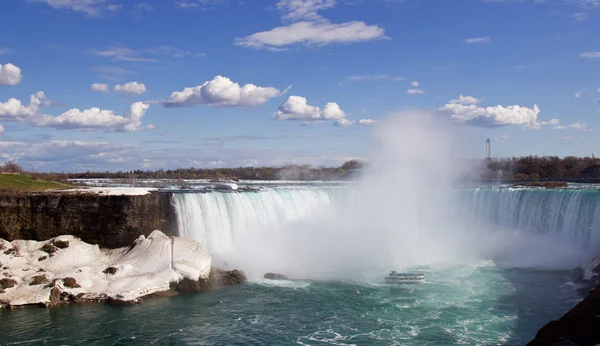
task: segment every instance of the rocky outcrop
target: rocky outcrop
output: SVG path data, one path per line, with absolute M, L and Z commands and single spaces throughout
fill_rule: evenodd
M 530 187 L 552 188 L 564 188 L 568 187 L 568 183 L 564 181 L 534 181 L 530 182 L 522 182 L 513 184 L 513 186 Z
M 578 346 L 596 345 L 600 344 L 600 285 L 591 291 L 588 296 L 558 320 L 551 321 L 539 330 L 534 339 L 526 345 L 531 346 L 553 345 Z
M 184 238 L 168 236 L 159 231 L 154 231 L 147 237 L 141 236 L 130 246 L 117 249 L 102 249 L 97 245 L 88 244 L 73 236 L 61 236 L 44 242 L 17 240 L 10 242 L 0 239 L 0 245 L 7 249 L 20 249 L 7 254 L 0 254 L 0 260 L 5 266 L 0 272 L 4 278 L 0 279 L 0 305 L 4 308 L 31 306 L 55 307 L 62 304 L 81 303 L 134 304 L 153 297 L 162 297 L 175 295 L 179 292 L 202 292 L 245 282 L 246 278 L 244 273 L 237 270 L 227 271 L 211 268 L 211 257 L 200 243 Z M 47 254 L 48 245 L 52 246 L 52 252 L 46 260 L 39 261 L 40 255 Z
M 153 192 L 143 195 L 103 195 L 95 193 L 86 193 L 46 192 L 44 193 L 12 194 L 0 195 L 0 238 L 10 240 L 25 239 L 43 241 L 62 235 L 73 235 L 90 244 L 97 244 L 106 248 L 117 248 L 129 245 L 140 235 L 148 236 L 154 229 L 170 235 L 177 235 L 175 217 L 171 207 L 172 194 Z M 48 244 L 48 255 L 52 249 L 69 247 L 69 243 Z
M 578 290 L 581 295 L 585 297 L 591 289 L 595 288 L 596 286 L 600 285 L 600 256 L 592 259 L 582 265 L 574 270 L 575 281 L 579 286 Z

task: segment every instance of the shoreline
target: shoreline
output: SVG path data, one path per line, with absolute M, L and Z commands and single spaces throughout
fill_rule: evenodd
M 135 304 L 154 297 L 163 297 L 174 296 L 181 292 L 202 292 L 245 282 L 247 278 L 242 271 L 236 270 L 227 271 L 213 267 L 211 257 L 199 242 L 179 237 L 168 236 L 159 231 L 154 231 L 147 237 L 142 235 L 128 247 L 113 249 L 101 248 L 97 245 L 88 244 L 73 236 L 59 236 L 46 241 L 16 240 L 9 242 L 0 238 L 0 308 L 7 309 L 36 306 L 50 308 L 72 303 Z

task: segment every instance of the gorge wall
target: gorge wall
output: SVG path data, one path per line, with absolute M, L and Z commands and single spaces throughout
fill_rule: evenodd
M 0 195 L 0 238 L 10 241 L 18 239 L 37 240 L 46 240 L 61 235 L 73 235 L 88 243 L 95 244 L 108 248 L 115 248 L 128 246 L 141 235 L 148 236 L 153 230 L 159 230 L 168 235 L 177 235 L 176 224 L 171 206 L 172 194 L 153 192 L 146 195 L 112 195 L 106 196 L 88 193 L 47 193 Z

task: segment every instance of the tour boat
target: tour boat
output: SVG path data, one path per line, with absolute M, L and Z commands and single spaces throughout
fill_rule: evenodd
M 385 282 L 389 284 L 402 284 L 421 283 L 425 281 L 424 273 L 398 273 L 393 269 L 389 275 L 389 276 L 385 277 Z

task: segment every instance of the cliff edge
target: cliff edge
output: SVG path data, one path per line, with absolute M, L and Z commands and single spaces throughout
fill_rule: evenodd
M 148 236 L 154 229 L 170 235 L 177 235 L 175 218 L 171 205 L 172 194 L 149 191 L 145 193 L 130 193 L 122 189 L 108 193 L 91 189 L 81 190 L 50 191 L 19 193 L 0 193 L 0 237 L 9 241 L 21 239 L 44 241 L 62 235 L 72 235 L 90 244 L 97 244 L 105 248 L 117 248 L 129 245 L 141 235 Z

